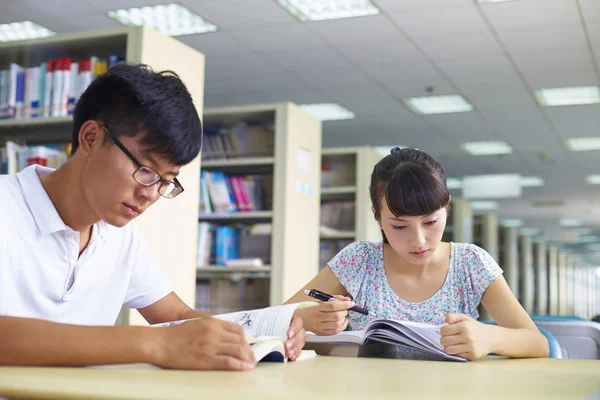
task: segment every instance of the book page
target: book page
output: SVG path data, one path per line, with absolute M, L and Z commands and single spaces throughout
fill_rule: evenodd
M 317 335 L 311 332 L 307 332 L 306 339 L 306 343 L 343 343 L 362 344 L 364 340 L 364 335 L 365 331 L 344 331 L 337 334 L 331 335 Z
M 213 317 L 240 325 L 246 332 L 252 336 L 264 336 L 277 337 L 284 341 L 287 341 L 287 332 L 289 328 L 292 317 L 296 309 L 316 305 L 316 302 L 303 302 L 265 308 L 263 309 L 252 310 L 216 315 Z

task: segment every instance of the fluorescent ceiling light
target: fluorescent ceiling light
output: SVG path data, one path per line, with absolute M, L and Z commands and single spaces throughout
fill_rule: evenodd
M 313 116 L 323 121 L 337 120 L 341 120 L 354 119 L 356 115 L 351 111 L 347 109 L 339 104 L 335 103 L 318 103 L 316 104 L 308 104 L 300 105 L 300 107 Z
M 460 95 L 448 95 L 444 96 L 434 96 L 416 97 L 405 99 L 404 101 L 407 107 L 417 114 L 439 114 L 452 113 L 469 112 L 473 110 L 473 106 L 469 103 Z
M 574 151 L 587 151 L 600 150 L 600 137 L 584 137 L 582 138 L 575 138 L 565 139 L 565 144 L 569 150 Z
M 581 243 L 595 243 L 599 242 L 599 238 L 596 236 L 580 236 L 579 241 Z
M 521 187 L 539 187 L 544 186 L 544 182 L 545 183 L 543 179 L 539 177 L 532 176 L 530 177 L 521 177 Z
M 513 148 L 507 143 L 503 141 L 481 141 L 479 142 L 466 142 L 461 145 L 464 151 L 473 155 L 488 155 L 509 154 L 513 152 Z
M 505 227 L 520 227 L 523 225 L 523 221 L 520 219 L 506 219 L 502 221 L 501 225 Z
M 370 16 L 380 14 L 380 10 L 369 0 L 276 0 L 288 12 L 301 21 L 318 21 L 356 17 Z
M 56 33 L 40 25 L 30 21 L 23 21 L 21 22 L 16 22 L 4 24 L 0 24 L 0 42 L 27 40 L 51 36 L 56 34 Z
M 536 236 L 540 234 L 541 233 L 541 229 L 537 228 L 529 228 L 525 227 L 520 229 L 520 234 L 526 236 Z
M 498 209 L 499 206 L 497 202 L 493 201 L 472 201 L 471 203 L 470 201 L 471 209 L 474 211 L 481 211 L 494 210 Z
M 581 87 L 553 88 L 536 90 L 535 96 L 541 106 L 563 106 L 580 105 L 600 103 L 600 90 L 598 86 L 583 86 Z
M 600 175 L 588 175 L 586 178 L 587 183 L 592 184 L 600 184 Z
M 146 25 L 168 36 L 178 36 L 204 33 L 217 31 L 217 27 L 189 9 L 178 4 L 171 3 L 163 5 L 149 6 L 138 8 L 121 9 L 109 11 L 108 16 L 116 20 L 126 26 L 139 26 Z
M 463 187 L 462 182 L 463 181 L 459 178 L 447 178 L 447 187 L 449 190 L 456 189 L 460 189 Z
M 560 226 L 565 227 L 577 227 L 583 225 L 583 223 L 580 219 L 572 218 L 561 218 L 559 222 Z

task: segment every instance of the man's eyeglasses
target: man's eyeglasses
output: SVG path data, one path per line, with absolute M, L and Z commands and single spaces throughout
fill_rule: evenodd
M 138 168 L 133 174 L 134 180 L 140 184 L 147 187 L 160 183 L 158 191 L 160 195 L 168 199 L 173 199 L 184 191 L 184 189 L 176 178 L 172 181 L 166 180 L 156 171 L 149 167 L 142 165 L 112 133 L 105 127 L 101 125 L 120 150 L 132 160 Z

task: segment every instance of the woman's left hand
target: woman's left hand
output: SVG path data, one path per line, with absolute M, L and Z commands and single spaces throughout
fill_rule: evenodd
M 492 341 L 490 329 L 491 327 L 475 320 L 467 315 L 461 314 L 447 314 L 445 320 L 447 325 L 442 327 L 440 331 L 442 337 L 440 342 L 447 354 L 458 356 L 472 361 L 484 356 L 492 352 Z

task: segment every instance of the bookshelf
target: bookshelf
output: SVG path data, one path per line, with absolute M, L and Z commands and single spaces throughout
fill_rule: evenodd
M 192 95 L 199 113 L 203 110 L 205 56 L 173 38 L 165 36 L 147 27 L 125 27 L 106 30 L 68 33 L 35 40 L 4 43 L 0 44 L 0 69 L 6 69 L 11 62 L 26 66 L 32 66 L 56 57 L 69 57 L 83 59 L 95 56 L 106 58 L 110 54 L 117 54 L 127 62 L 145 63 L 157 70 L 171 69 L 178 73 L 185 83 Z M 161 266 L 163 272 L 173 288 L 186 304 L 194 307 L 197 241 L 197 222 L 199 195 L 199 180 L 200 156 L 181 170 L 179 178 L 186 190 L 185 194 L 172 200 L 161 199 L 136 221 L 151 250 Z M 72 117 L 56 117 L 0 121 L 0 143 L 11 140 L 27 143 L 70 142 Z M 137 311 L 122 310 L 118 323 L 146 324 Z M 167 218 L 170 222 L 170 230 L 178 234 L 164 235 L 164 225 Z
M 318 227 L 318 217 L 320 178 L 321 121 L 311 116 L 292 102 L 244 106 L 212 108 L 204 110 L 205 142 L 202 159 L 199 218 L 199 232 L 204 228 L 208 233 L 199 235 L 197 269 L 197 299 L 196 308 L 211 312 L 223 312 L 281 304 L 295 293 L 319 271 L 314 264 L 318 252 L 317 242 L 313 239 Z M 259 258 L 264 263 L 260 266 L 225 266 L 219 259 L 227 260 L 231 253 L 231 259 L 244 258 Z M 219 240 L 218 230 L 225 231 L 224 227 L 232 227 L 237 232 L 230 243 L 224 232 Z M 229 243 L 234 252 L 229 253 L 222 243 Z M 225 192 L 219 191 L 219 187 L 225 187 Z
M 321 205 L 320 212 L 319 246 L 320 250 L 318 265 L 321 270 L 330 259 L 346 245 L 355 241 L 382 241 L 381 233 L 372 213 L 369 192 L 371 174 L 374 166 L 382 157 L 371 146 L 356 147 L 326 148 L 322 150 L 321 164 L 322 174 L 320 200 Z

